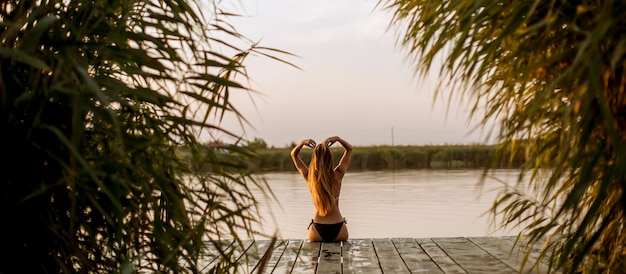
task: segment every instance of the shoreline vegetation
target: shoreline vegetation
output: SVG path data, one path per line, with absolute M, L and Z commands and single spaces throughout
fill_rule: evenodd
M 471 144 L 467 145 L 420 145 L 398 146 L 354 146 L 350 169 L 352 171 L 369 171 L 415 169 L 476 169 L 488 167 L 497 168 L 520 168 L 525 161 L 523 155 L 510 155 L 498 158 L 496 152 L 498 145 L 490 145 Z M 291 148 L 269 148 L 247 147 L 254 152 L 243 158 L 237 157 L 234 161 L 248 165 L 249 169 L 254 172 L 277 172 L 296 171 L 290 156 Z M 312 151 L 304 149 L 301 153 L 302 160 L 309 161 Z M 340 159 L 342 150 L 338 148 L 333 148 L 333 155 L 336 162 Z M 208 171 L 209 165 L 203 164 L 201 170 Z M 219 150 L 218 146 L 212 147 Z
M 487 166 L 502 168 L 516 168 L 521 166 L 522 162 L 521 156 L 511 161 L 507 160 L 493 163 L 497 145 L 429 145 L 427 146 L 376 146 L 354 147 L 350 167 L 350 171 L 389 170 L 414 169 L 442 169 L 483 168 Z M 250 160 L 251 169 L 262 172 L 295 171 L 289 152 L 291 148 L 270 148 L 257 150 L 258 158 Z M 309 162 L 311 155 L 311 150 L 302 150 L 301 156 L 305 162 Z M 338 161 L 342 151 L 340 148 L 333 148 L 334 161 Z

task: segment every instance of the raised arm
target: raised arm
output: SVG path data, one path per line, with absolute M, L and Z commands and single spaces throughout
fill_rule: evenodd
M 342 146 L 344 149 L 344 153 L 341 158 L 338 164 L 335 168 L 335 171 L 339 171 L 342 175 L 345 174 L 349 166 L 351 158 L 352 150 L 352 145 L 338 136 L 334 136 L 326 139 L 324 142 L 326 142 L 329 147 L 333 145 L 335 142 L 339 142 Z
M 291 151 L 291 156 L 293 161 L 296 168 L 299 172 L 304 178 L 306 180 L 308 176 L 308 167 L 301 158 L 299 154 L 303 146 L 307 146 L 313 148 L 316 146 L 315 141 L 311 139 L 306 139 L 302 141 Z

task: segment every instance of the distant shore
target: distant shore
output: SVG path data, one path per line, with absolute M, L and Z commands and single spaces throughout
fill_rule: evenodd
M 519 168 L 524 161 L 519 157 L 505 157 L 506 161 L 495 161 L 496 145 L 429 145 L 427 146 L 376 146 L 354 147 L 351 161 L 350 170 L 356 171 L 381 170 L 420 169 L 457 169 L 462 168 L 475 169 L 489 166 L 501 168 Z M 257 149 L 258 157 L 249 160 L 251 169 L 266 172 L 295 171 L 290 155 L 291 148 L 263 148 Z M 311 150 L 303 149 L 300 155 L 307 163 L 311 155 Z M 343 151 L 340 147 L 332 149 L 337 162 Z

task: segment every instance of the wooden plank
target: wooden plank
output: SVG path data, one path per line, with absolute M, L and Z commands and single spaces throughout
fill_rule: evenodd
M 283 254 L 278 263 L 272 272 L 273 273 L 291 273 L 298 256 L 301 247 L 303 242 L 302 240 L 290 240 L 287 245 Z
M 303 243 L 293 269 L 292 273 L 315 273 L 317 266 L 319 258 L 321 246 L 321 242 L 310 242 L 306 240 Z
M 418 238 L 416 240 L 421 247 L 439 267 L 443 272 L 448 273 L 466 273 L 466 271 L 462 268 L 439 247 L 432 239 L 428 238 Z
M 512 242 L 500 237 L 470 237 L 468 239 L 479 246 L 487 252 L 519 272 L 528 273 L 535 261 L 534 259 L 530 259 L 524 263 L 524 257 L 525 255 L 519 247 L 514 247 Z
M 240 260 L 244 257 L 247 251 L 253 243 L 253 240 L 243 240 L 240 242 L 234 242 L 231 249 L 232 253 L 230 255 L 231 260 L 230 264 L 227 269 L 224 269 L 225 272 L 230 273 L 234 273 L 240 270 L 242 267 Z
M 262 273 L 268 272 L 268 270 L 272 270 L 276 266 L 284 252 L 288 242 L 285 240 L 279 240 L 275 245 L 269 256 L 269 258 L 263 269 L 255 269 L 255 272 Z
M 431 239 L 439 246 L 458 264 L 469 273 L 476 273 L 480 272 L 485 273 L 516 273 L 516 271 L 470 241 L 466 238 L 460 237 L 454 238 L 437 238 Z
M 400 256 L 392 242 L 388 237 L 384 239 L 374 239 L 373 244 L 383 273 L 410 273 L 407 267 Z
M 320 273 L 341 274 L 342 270 L 341 261 L 341 242 L 322 242 L 321 245 L 321 249 L 319 259 L 319 263 L 317 267 L 317 272 Z
M 234 240 L 219 240 L 221 241 L 211 242 L 212 241 L 205 242 L 206 250 L 206 254 L 201 256 L 199 259 L 198 266 L 199 270 L 202 271 L 208 270 L 214 267 L 221 261 L 222 257 L 221 252 L 228 254 L 233 247 L 235 242 Z
M 261 259 L 270 246 L 272 240 L 259 240 L 253 242 L 250 246 L 241 260 L 241 267 L 237 268 L 237 273 L 253 273 L 256 269 Z
M 393 238 L 392 241 L 394 245 L 400 256 L 411 273 L 444 273 L 431 258 L 425 252 L 413 238 Z
M 548 257 L 539 258 L 542 248 L 543 242 L 539 242 L 533 244 L 528 255 L 528 261 L 531 262 L 530 266 L 534 266 L 533 271 L 536 272 L 548 272 L 549 266 L 550 265 Z M 525 254 L 528 250 L 527 242 L 522 240 L 517 242 L 517 236 L 511 236 L 509 237 L 504 237 L 503 240 L 511 244 L 511 245 L 515 245 L 516 249 L 522 254 Z M 537 260 L 541 260 L 538 263 Z
M 344 274 L 351 273 L 382 273 L 374 247 L 371 239 L 349 239 L 343 243 L 342 250 L 342 258 L 343 262 L 342 267 Z

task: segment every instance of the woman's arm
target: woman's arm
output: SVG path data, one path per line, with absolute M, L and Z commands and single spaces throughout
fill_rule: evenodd
M 344 149 L 344 153 L 341 158 L 338 164 L 335 168 L 335 171 L 339 171 L 342 175 L 345 174 L 349 166 L 351 158 L 352 150 L 352 145 L 338 136 L 334 136 L 326 139 L 325 141 L 329 147 L 333 145 L 335 142 L 339 142 L 342 146 Z
M 299 172 L 305 179 L 306 180 L 308 176 L 308 167 L 300 157 L 299 154 L 303 146 L 307 146 L 312 148 L 315 147 L 315 141 L 311 139 L 307 139 L 302 141 L 291 151 L 291 156 L 293 161 L 296 168 Z

